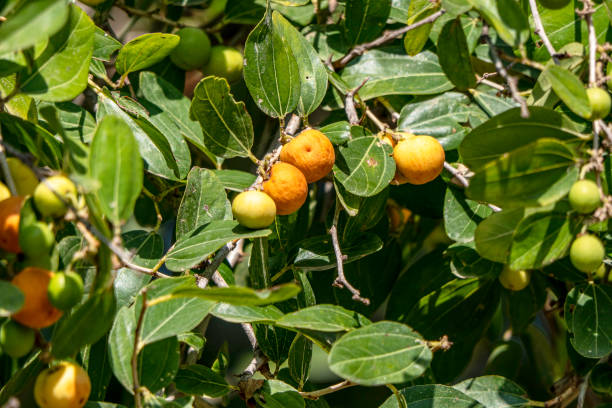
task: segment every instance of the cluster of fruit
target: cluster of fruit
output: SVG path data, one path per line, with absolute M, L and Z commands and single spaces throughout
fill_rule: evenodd
M 335 162 L 335 154 L 333 146 L 327 137 L 319 131 L 314 129 L 306 129 L 282 147 L 280 154 L 280 161 L 272 165 L 268 178 L 262 185 L 263 191 L 257 190 L 246 191 L 237 195 L 232 204 L 233 215 L 240 224 L 248 228 L 257 229 L 266 227 L 273 223 L 276 215 L 287 215 L 295 212 L 303 205 L 306 200 L 308 192 L 308 184 L 320 180 L 330 172 Z
M 211 42 L 207 34 L 201 29 L 190 27 L 181 28 L 176 34 L 180 37 L 180 42 L 170 55 L 172 62 L 180 68 L 187 71 L 196 70 L 200 70 L 206 75 L 212 75 L 226 78 L 230 83 L 238 80 L 241 78 L 243 66 L 243 57 L 239 50 L 232 47 L 221 45 L 211 46 Z

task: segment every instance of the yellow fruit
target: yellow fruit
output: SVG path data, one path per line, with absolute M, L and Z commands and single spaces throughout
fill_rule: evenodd
M 570 259 L 575 268 L 586 273 L 593 272 L 598 268 L 599 268 L 605 256 L 605 249 L 602 242 L 596 235 L 584 234 L 574 240 L 570 248 Z
M 266 193 L 259 191 L 246 191 L 237 195 L 234 199 L 232 205 L 232 211 L 234 216 L 239 223 L 248 228 L 254 229 L 265 228 L 274 222 L 276 214 L 276 206 L 273 200 Z
M 313 183 L 325 177 L 332 169 L 335 159 L 335 155 L 333 146 L 327 137 L 320 131 L 313 129 L 306 129 L 284 146 L 281 151 L 280 158 L 281 161 L 291 164 L 299 169 L 305 176 L 307 183 Z
M 580 213 L 585 214 L 591 213 L 600 206 L 601 202 L 599 189 L 596 183 L 590 180 L 585 179 L 577 181 L 573 184 L 568 195 L 570 204 L 574 210 Z
M 593 87 L 586 90 L 590 105 L 592 110 L 590 119 L 593 120 L 605 118 L 610 112 L 612 105 L 612 100 L 608 92 L 601 88 L 597 87 Z
M 34 191 L 39 182 L 39 181 L 32 169 L 16 158 L 7 158 L 7 162 L 18 194 L 24 196 L 31 195 Z
M 412 136 L 398 142 L 394 149 L 393 156 L 399 171 L 406 179 L 409 183 L 417 185 L 424 184 L 433 180 L 441 173 L 444 165 L 445 155 L 444 150 L 438 141 L 434 138 L 430 136 Z
M 526 270 L 515 270 L 511 269 L 507 266 L 505 266 L 498 278 L 501 284 L 507 289 L 513 291 L 519 291 L 525 288 L 529 284 L 531 276 L 531 272 Z
M 206 66 L 201 71 L 206 75 L 212 75 L 226 78 L 229 83 L 235 82 L 241 78 L 243 67 L 243 57 L 239 50 L 232 47 L 219 45 L 211 47 L 210 57 Z
M 279 215 L 288 215 L 298 210 L 304 203 L 307 197 L 308 187 L 305 177 L 299 169 L 289 163 L 279 162 L 272 166 L 269 180 L 263 183 L 264 192 L 270 196 L 276 205 L 276 213 Z
M 34 192 L 33 196 L 36 207 L 43 216 L 50 216 L 56 218 L 62 217 L 66 213 L 68 208 L 66 202 L 76 203 L 76 198 L 77 192 L 76 187 L 70 179 L 64 176 L 52 176 L 40 182 Z
M 401 174 L 397 168 L 396 169 L 395 175 L 394 177 L 391 181 L 390 184 L 395 185 L 401 185 L 409 182 L 408 178 L 407 178 Z
M 20 212 L 25 197 L 20 196 L 14 196 L 0 202 L 0 248 L 13 253 L 20 253 L 21 249 L 19 245 L 19 234 Z
M 35 383 L 34 392 L 35 399 L 40 408 L 80 408 L 85 405 L 89 397 L 91 389 L 91 385 L 89 377 L 86 371 L 81 367 L 75 364 L 68 362 L 62 362 L 42 371 L 38 376 Z
M 11 195 L 9 188 L 4 184 L 5 183 L 0 182 L 0 201 L 4 200 L 10 197 Z
M 390 145 L 391 147 L 395 147 L 396 143 L 397 143 L 395 139 L 393 137 L 393 133 L 386 131 L 381 131 L 378 135 L 382 143 Z
M 211 43 L 209 37 L 203 30 L 192 27 L 186 27 L 179 30 L 176 34 L 180 36 L 180 41 L 177 47 L 170 53 L 170 58 L 173 63 L 184 70 L 193 70 L 201 68 L 207 63 L 210 56 Z
M 39 329 L 52 325 L 61 317 L 62 312 L 54 307 L 50 302 L 47 293 L 48 286 L 50 281 L 53 276 L 53 272 L 44 269 L 33 267 L 27 267 L 20 272 L 10 281 L 23 292 L 25 299 L 23 307 L 11 317 L 16 321 L 28 327 Z

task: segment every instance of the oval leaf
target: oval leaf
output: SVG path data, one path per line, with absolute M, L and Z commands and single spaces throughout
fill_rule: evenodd
M 329 332 L 334 332 L 350 330 L 360 326 L 360 321 L 357 313 L 335 305 L 320 304 L 302 309 L 285 315 L 280 318 L 276 321 L 276 325 L 288 328 L 295 328 Z
M 465 34 L 460 19 L 457 18 L 448 22 L 443 28 L 438 39 L 438 53 L 440 65 L 447 76 L 459 90 L 465 90 L 476 87 L 476 76 L 471 62 L 470 55 Z
M 562 101 L 569 107 L 571 111 L 580 116 L 588 119 L 591 115 L 591 106 L 583 82 L 574 74 L 566 69 L 556 65 L 549 65 L 543 73 L 547 78 L 551 85 L 553 90 Z
M 300 292 L 301 288 L 294 283 L 289 283 L 271 287 L 267 289 L 255 290 L 251 288 L 234 286 L 228 287 L 212 287 L 204 289 L 184 289 L 178 290 L 173 293 L 173 297 L 195 297 L 203 299 L 237 305 L 254 306 L 260 306 L 272 304 L 284 301 L 293 298 Z
M 180 37 L 176 35 L 163 33 L 147 33 L 135 38 L 123 46 L 119 52 L 116 59 L 115 66 L 118 73 L 125 77 L 130 73 L 144 69 L 156 64 L 170 54 L 180 41 Z

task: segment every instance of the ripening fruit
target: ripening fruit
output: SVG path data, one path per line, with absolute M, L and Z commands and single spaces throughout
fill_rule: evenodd
M 180 68 L 187 71 L 201 68 L 209 61 L 211 50 L 211 43 L 209 37 L 203 30 L 192 27 L 186 27 L 179 30 L 176 34 L 180 36 L 180 41 L 178 45 L 172 52 L 170 56 L 171 61 Z
M 28 354 L 34 346 L 35 340 L 35 333 L 32 329 L 19 324 L 11 320 L 7 320 L 0 328 L 0 349 L 8 355 L 14 358 L 22 357 Z
M 80 0 L 82 3 L 91 6 L 96 6 L 102 3 L 107 0 Z
M 83 281 L 80 275 L 74 272 L 69 272 L 63 273 L 59 272 L 54 274 L 50 281 L 47 289 L 47 293 L 50 303 L 56 308 L 64 311 L 68 310 L 80 302 L 83 295 Z
M 48 254 L 55 241 L 53 233 L 47 224 L 39 221 L 26 226 L 22 229 L 19 235 L 19 244 L 23 253 L 32 258 L 40 257 Z
M 11 195 L 9 188 L 4 184 L 5 183 L 0 182 L 0 201 L 1 201 L 10 197 Z
M 560 9 L 566 6 L 570 3 L 571 0 L 539 0 L 540 4 L 544 7 L 550 9 Z
M 19 245 L 19 233 L 20 213 L 22 205 L 23 205 L 24 197 L 20 196 L 14 196 L 0 202 L 0 248 L 13 253 L 20 253 L 21 249 Z
M 243 57 L 239 50 L 232 47 L 218 45 L 211 48 L 210 58 L 207 65 L 202 68 L 203 73 L 207 75 L 212 75 L 226 78 L 228 82 L 233 83 L 241 78 L 243 67 Z
M 272 198 L 276 206 L 276 213 L 279 215 L 288 215 L 298 210 L 304 203 L 307 197 L 308 187 L 305 177 L 299 169 L 289 163 L 279 162 L 272 166 L 269 180 L 263 183 L 264 192 Z
M 395 139 L 394 140 L 393 135 L 394 134 L 389 131 L 383 131 L 379 132 L 378 136 L 382 143 L 390 145 L 391 147 L 395 147 L 396 143 L 397 143 Z
M 611 98 L 608 92 L 601 88 L 597 87 L 593 87 L 586 90 L 590 105 L 592 110 L 590 118 L 592 120 L 601 119 L 606 117 L 610 112 L 612 104 Z
M 70 362 L 62 362 L 42 371 L 38 376 L 35 383 L 34 392 L 35 399 L 40 408 L 80 408 L 84 406 L 89 397 L 91 389 L 91 385 L 89 377 L 87 373 L 82 367 Z
M 608 394 L 612 394 L 612 367 L 607 364 L 598 364 L 591 370 L 590 381 L 591 388 L 595 391 L 599 393 Z
M 503 287 L 509 290 L 514 291 L 519 291 L 525 288 L 529 284 L 531 276 L 531 272 L 527 270 L 514 270 L 506 266 L 505 266 L 498 278 Z
M 594 274 L 594 276 L 595 278 L 603 280 L 605 277 L 606 271 L 606 267 L 605 263 L 602 262 L 602 263 L 597 269 Z
M 579 270 L 586 273 L 595 271 L 601 264 L 605 255 L 605 249 L 600 239 L 594 235 L 586 234 L 575 239 L 570 248 L 570 259 L 573 265 Z
M 49 326 L 56 322 L 61 317 L 62 312 L 54 307 L 50 302 L 47 293 L 48 286 L 50 281 L 53 276 L 53 272 L 44 269 L 33 267 L 27 267 L 20 272 L 12 279 L 11 283 L 16 286 L 24 293 L 25 299 L 23 307 L 11 317 L 16 321 L 28 327 L 39 329 Z
M 394 177 L 391 181 L 390 184 L 395 185 L 400 185 L 405 184 L 409 182 L 408 178 L 407 178 L 396 168 L 395 176 Z
M 412 213 L 409 209 L 399 206 L 396 202 L 391 199 L 389 199 L 387 203 L 386 210 L 389 217 L 389 228 L 391 232 L 400 232 L 408 221 L 412 215 Z
M 232 205 L 232 211 L 234 216 L 239 223 L 247 228 L 256 229 L 265 228 L 274 222 L 276 214 L 276 206 L 274 200 L 264 192 L 258 191 L 246 191 L 237 195 L 234 199 Z
M 17 195 L 25 196 L 33 194 L 34 191 L 39 182 L 39 181 L 32 169 L 17 158 L 7 158 L 7 163 L 17 191 Z
M 70 179 L 64 176 L 52 176 L 39 183 L 34 192 L 34 202 L 36 207 L 43 216 L 50 216 L 56 218 L 64 216 L 67 211 L 67 207 L 65 202 L 76 202 L 76 198 L 77 192 L 76 187 Z
M 393 154 L 398 170 L 406 179 L 409 183 L 417 185 L 424 184 L 433 180 L 441 173 L 444 165 L 445 155 L 444 150 L 438 141 L 434 138 L 430 136 L 416 136 L 412 135 L 398 142 L 394 149 Z
M 313 183 L 325 177 L 332 169 L 335 159 L 335 155 L 333 146 L 327 137 L 320 131 L 313 129 L 306 129 L 282 147 L 279 160 L 291 164 L 299 169 L 305 176 L 307 183 Z
M 569 192 L 569 201 L 572 208 L 578 212 L 584 214 L 591 213 L 601 205 L 599 188 L 596 183 L 590 180 L 584 179 L 585 180 L 580 180 L 574 183 Z

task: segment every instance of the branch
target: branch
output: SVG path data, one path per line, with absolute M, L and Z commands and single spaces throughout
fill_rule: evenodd
M 140 386 L 138 374 L 138 355 L 141 347 L 140 342 L 140 331 L 141 333 L 145 312 L 148 306 L 147 301 L 147 289 L 142 289 L 142 304 L 136 328 L 135 330 L 133 351 L 131 359 L 131 365 L 133 380 L 133 390 L 136 408 L 142 408 L 142 404 L 140 392 Z
M 356 125 L 360 123 L 359 117 L 356 111 L 354 98 L 358 92 L 366 83 L 370 79 L 367 76 L 362 82 L 362 83 L 355 88 L 351 90 L 346 94 L 345 99 L 345 111 L 350 124 L 352 125 Z
M 557 54 L 545 31 L 539 12 L 537 7 L 536 0 L 529 0 L 531 10 L 534 20 L 535 28 L 534 32 L 541 38 L 548 52 L 551 56 L 555 64 L 559 66 L 559 61 L 557 57 Z
M 351 285 L 348 281 L 344 273 L 343 262 L 346 258 L 346 256 L 342 254 L 338 238 L 337 228 L 341 207 L 337 199 L 336 203 L 334 217 L 332 226 L 329 231 L 332 239 L 332 242 L 336 258 L 338 275 L 332 286 L 342 288 L 346 287 L 353 295 L 352 298 L 366 305 L 366 306 L 370 304 L 370 300 L 361 296 L 360 291 Z
M 15 185 L 14 180 L 10 171 L 6 157 L 4 144 L 2 136 L 1 129 L 0 130 L 0 146 L 0 165 L 1 169 L 4 174 L 6 183 L 11 193 L 11 195 L 16 196 L 17 194 L 17 190 Z
M 126 5 L 121 3 L 115 3 L 114 6 L 124 10 L 127 14 L 141 17 L 145 17 L 150 19 L 156 21 L 175 27 L 180 28 L 186 27 L 186 25 L 173 20 L 168 19 L 158 14 L 157 15 L 158 10 L 149 11 L 145 11 L 135 8 Z
M 346 55 L 332 63 L 334 69 L 339 69 L 345 67 L 350 61 L 366 52 L 368 50 L 385 44 L 406 33 L 407 32 L 427 24 L 433 22 L 445 13 L 445 9 L 441 9 L 428 17 L 415 23 L 396 30 L 388 30 L 383 33 L 383 35 L 373 41 L 358 45 L 352 48 Z
M 348 380 L 346 380 L 341 382 L 319 390 L 306 392 L 300 392 L 300 395 L 304 398 L 315 400 L 322 396 L 347 388 L 359 385 Z
M 218 251 L 215 256 L 211 263 L 206 267 L 202 274 L 200 274 L 198 281 L 198 287 L 205 289 L 213 275 L 229 254 L 236 245 L 235 241 L 231 241 Z
M 444 167 L 447 171 L 453 175 L 457 182 L 459 184 L 465 188 L 469 188 L 469 181 L 465 174 L 460 170 L 454 167 L 445 161 L 444 163 Z M 488 203 L 487 206 L 496 212 L 500 212 L 502 209 L 492 204 Z
M 596 86 L 596 64 L 597 42 L 597 37 L 595 28 L 592 19 L 592 15 L 595 11 L 592 4 L 591 0 L 582 0 L 584 5 L 583 9 L 577 13 L 584 18 L 586 22 L 588 31 L 589 49 L 589 86 Z

